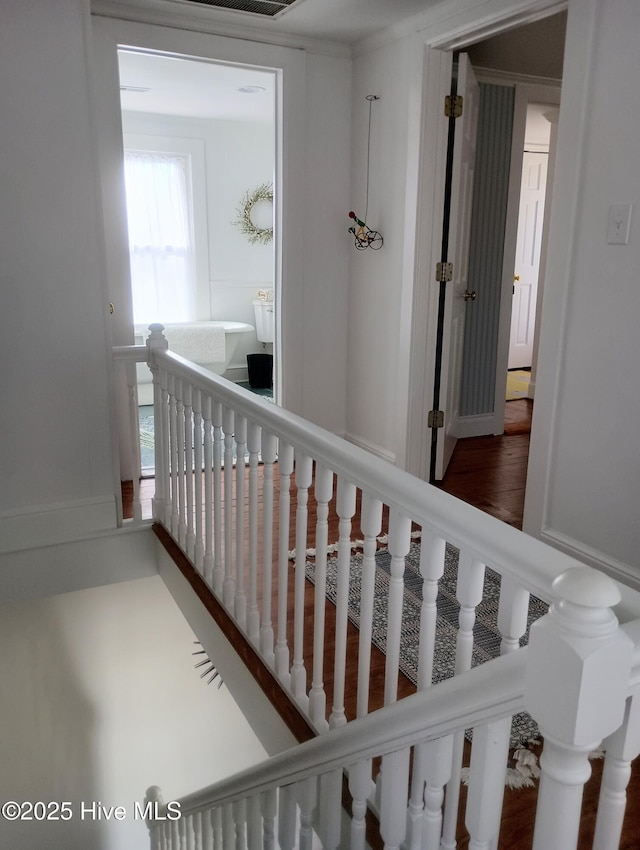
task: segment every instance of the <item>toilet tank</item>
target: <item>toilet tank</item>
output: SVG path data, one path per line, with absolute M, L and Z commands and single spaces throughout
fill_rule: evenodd
M 269 343 L 273 343 L 275 338 L 275 330 L 274 305 L 273 301 L 254 300 L 253 305 L 254 309 L 257 338 L 259 342 Z

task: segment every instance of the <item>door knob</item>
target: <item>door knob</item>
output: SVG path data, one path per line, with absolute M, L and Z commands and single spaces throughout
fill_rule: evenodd
M 513 279 L 515 282 L 520 281 L 520 275 L 514 275 L 514 277 Z
M 465 301 L 475 301 L 477 297 L 477 292 L 475 291 L 476 290 L 472 291 L 465 290 L 465 291 L 462 297 L 463 297 Z

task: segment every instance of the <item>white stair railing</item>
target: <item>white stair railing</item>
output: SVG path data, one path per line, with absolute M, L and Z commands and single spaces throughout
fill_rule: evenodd
M 381 700 L 388 710 L 398 701 L 399 659 L 404 649 L 400 618 L 405 590 L 405 559 L 413 535 L 419 537 L 422 596 L 418 627 L 416 691 L 436 693 L 435 671 L 438 666 L 435 598 L 443 574 L 447 544 L 459 550 L 456 595 L 460 612 L 454 651 L 454 680 L 468 676 L 474 645 L 473 630 L 487 568 L 500 576 L 497 624 L 502 640 L 501 653 L 521 656 L 518 647 L 526 630 L 530 593 L 549 603 L 554 597 L 553 582 L 563 573 L 580 567 L 580 563 L 321 429 L 170 353 L 160 325 L 153 325 L 145 352 L 153 375 L 156 469 L 153 518 L 170 532 L 220 602 L 268 664 L 287 693 L 323 737 L 353 723 L 345 708 L 347 625 L 355 584 L 349 568 L 355 537 L 362 537 L 363 556 L 359 597 L 360 644 L 357 668 L 357 717 L 363 721 L 370 710 L 369 647 L 373 621 L 373 586 L 381 530 L 388 532 L 389 591 L 381 613 L 386 629 L 386 667 Z M 385 752 L 374 799 L 370 759 L 350 762 L 349 780 L 358 813 L 353 836 L 361 835 L 364 801 L 377 799 L 382 817 L 400 787 L 408 805 L 409 846 L 419 846 L 425 835 L 438 835 L 444 849 L 455 845 L 464 725 L 448 733 L 419 741 L 409 782 L 407 753 Z M 469 793 L 483 834 L 494 834 L 503 790 L 502 768 L 509 741 L 509 717 L 501 722 L 487 716 L 488 726 L 479 733 L 472 773 L 485 772 L 488 779 L 479 797 Z M 621 733 L 613 741 L 603 794 L 609 814 L 598 829 L 609 833 L 616 818 L 634 735 Z M 309 603 L 304 584 L 306 549 L 315 550 L 314 633 L 312 647 L 303 647 L 305 608 Z M 324 615 L 329 551 L 336 553 L 335 574 L 336 627 L 328 636 Z M 616 610 L 622 622 L 640 618 L 639 595 L 628 589 Z M 333 642 L 333 697 L 329 706 L 323 683 L 326 641 Z M 329 789 L 339 797 L 334 773 L 323 779 L 319 807 L 325 806 Z M 140 360 L 140 346 L 116 350 L 118 360 Z M 336 511 L 337 539 L 328 539 L 328 516 Z M 391 847 L 402 830 L 395 820 L 386 840 Z M 631 728 L 636 729 L 633 700 L 628 711 Z M 315 508 L 316 522 L 308 522 L 309 507 Z M 480 838 L 474 848 L 493 846 Z M 221 830 L 232 816 L 225 809 Z M 490 771 L 484 760 L 494 760 Z
M 448 743 L 466 729 L 473 728 L 473 745 L 465 819 L 471 849 L 497 847 L 505 770 L 502 727 L 514 710 L 537 708 L 547 735 L 532 848 L 576 848 L 582 788 L 589 775 L 588 754 L 608 734 L 612 743 L 614 773 L 629 737 L 640 672 L 640 646 L 629 634 L 640 637 L 639 623 L 621 630 L 610 606 L 618 600 L 616 584 L 588 567 L 564 573 L 555 584 L 559 596 L 548 614 L 533 626 L 530 646 L 502 657 L 341 726 L 236 775 L 164 806 L 157 786 L 147 790 L 147 802 L 156 802 L 156 816 L 148 819 L 153 849 L 285 847 L 364 848 L 367 795 L 358 767 L 381 755 L 383 777 L 378 830 L 385 848 L 420 848 L 424 850 L 445 846 L 440 832 L 442 795 L 435 797 L 424 778 L 451 767 L 450 760 L 437 757 L 451 753 Z M 608 780 L 606 769 L 594 847 L 613 850 L 619 842 L 624 793 L 622 781 Z M 341 777 L 346 768 L 353 800 L 347 815 L 347 829 L 342 828 Z M 552 698 L 547 690 L 550 652 L 561 658 Z M 219 822 L 221 843 L 214 837 Z M 598 697 L 598 685 L 607 690 Z

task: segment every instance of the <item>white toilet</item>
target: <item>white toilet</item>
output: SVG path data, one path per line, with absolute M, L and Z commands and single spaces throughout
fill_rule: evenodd
M 259 342 L 266 343 L 273 343 L 275 338 L 274 302 L 263 300 L 254 300 L 253 303 L 255 318 L 257 338 Z

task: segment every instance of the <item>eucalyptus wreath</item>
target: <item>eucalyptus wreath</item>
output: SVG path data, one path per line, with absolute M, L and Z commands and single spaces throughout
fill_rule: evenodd
M 273 239 L 273 228 L 260 228 L 255 225 L 251 218 L 251 212 L 255 204 L 261 201 L 266 201 L 273 202 L 273 186 L 269 183 L 263 183 L 252 192 L 247 190 L 237 210 L 238 216 L 237 220 L 233 223 L 239 226 L 243 234 L 247 235 L 249 243 L 256 244 L 267 244 Z

